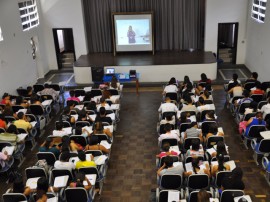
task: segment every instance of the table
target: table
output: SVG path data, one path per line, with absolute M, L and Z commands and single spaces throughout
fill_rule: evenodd
M 115 74 L 114 74 L 120 83 L 131 83 L 135 82 L 136 86 L 136 92 L 138 96 L 139 90 L 139 81 L 140 73 L 136 73 L 136 78 L 130 78 L 129 74 L 127 73 L 117 73 Z M 110 82 L 112 78 L 112 75 L 104 75 L 103 80 L 103 82 Z

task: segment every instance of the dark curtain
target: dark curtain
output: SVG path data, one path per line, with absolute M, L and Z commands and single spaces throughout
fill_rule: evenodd
M 159 51 L 166 50 L 176 50 L 199 49 L 203 49 L 204 41 L 205 6 L 205 0 L 83 0 L 83 6 L 88 48 L 90 53 L 97 52 L 113 52 L 112 29 L 112 20 L 111 12 L 145 12 L 154 11 L 154 23 L 153 21 L 154 30 L 155 50 Z
M 73 34 L 72 29 L 64 29 L 63 31 L 64 41 L 65 51 L 73 51 L 76 49 L 74 49 Z

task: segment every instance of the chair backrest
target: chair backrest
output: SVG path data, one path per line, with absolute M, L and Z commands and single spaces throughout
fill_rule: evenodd
M 87 121 L 76 121 L 75 123 L 75 127 L 82 127 L 80 128 L 87 126 L 91 126 L 91 124 Z
M 180 191 L 174 190 L 161 190 L 159 193 L 159 195 L 158 200 L 159 198 L 158 202 L 168 202 L 168 196 L 169 192 L 174 192 L 178 193 L 179 197 L 180 200 Z
M 94 134 L 98 137 L 98 141 L 99 143 L 103 140 L 107 140 L 110 138 L 105 134 Z
M 225 176 L 229 175 L 231 172 L 232 171 L 221 171 L 217 172 L 215 180 L 215 186 L 219 187 L 220 189 L 221 185 L 221 184 Z
M 39 177 L 43 177 L 47 178 L 47 174 L 44 168 L 38 167 L 28 167 L 30 168 L 26 168 L 25 171 L 26 175 L 26 179 Z
M 242 196 L 244 195 L 244 191 L 240 190 L 225 190 L 221 193 L 220 202 L 234 202 L 234 197 Z
M 160 158 L 159 163 L 159 167 L 162 167 L 164 163 L 164 161 L 166 156 L 164 156 Z M 179 156 L 176 156 L 172 155 L 170 156 L 171 158 L 172 156 L 173 162 L 179 162 Z
M 94 157 L 103 155 L 102 151 L 100 150 L 87 150 L 86 149 L 85 154 L 92 154 Z
M 184 132 L 189 128 L 190 128 L 191 123 L 181 123 L 179 127 L 180 135 L 183 131 Z
M 173 100 L 177 101 L 177 93 L 175 92 L 169 92 L 167 93 L 166 93 L 165 97 L 169 97 L 172 101 Z
M 59 84 L 54 83 L 49 85 L 50 87 L 51 88 L 55 90 L 56 91 L 61 91 Z
M 220 141 L 224 142 L 224 137 L 222 136 L 218 136 L 214 135 L 209 137 L 208 138 L 206 144 L 206 148 L 211 148 L 215 145 Z
M 14 202 L 27 201 L 27 197 L 23 194 L 19 193 L 5 193 L 4 195 L 3 193 L 2 199 L 3 197 L 3 202 Z
M 217 125 L 216 121 L 206 121 L 202 122 L 201 126 L 202 134 L 205 136 L 209 131 L 210 126 L 213 124 L 215 124 L 217 127 Z
M 234 83 L 229 83 L 227 87 L 227 91 L 228 91 L 237 85 Z
M 213 100 L 204 100 L 204 103 L 207 104 L 213 104 Z
M 56 160 L 56 159 L 55 155 L 51 152 L 38 152 L 37 155 L 38 160 L 46 159 L 44 160 L 46 160 L 48 165 L 53 166 L 54 166 L 54 164 Z
M 165 128 L 164 128 L 166 124 L 161 124 L 159 128 L 159 133 L 162 134 L 166 133 Z M 175 126 L 173 124 L 169 124 L 171 125 L 171 129 L 174 130 Z
M 108 89 L 108 91 L 109 91 L 111 95 L 119 95 L 119 91 L 116 89 Z
M 262 82 L 261 85 L 261 89 L 265 91 L 268 89 L 266 88 L 270 88 L 270 82 L 269 81 L 267 82 Z
M 245 109 L 250 107 L 250 103 L 241 103 L 238 109 L 238 113 L 240 114 L 244 114 L 245 110 Z
M 264 125 L 252 125 L 249 129 L 247 136 L 251 138 L 259 138 L 261 137 L 260 132 L 265 131 L 266 131 L 266 129 Z
M 251 118 L 256 116 L 256 112 L 252 112 L 254 113 L 249 113 L 244 115 L 243 121 L 247 121 Z
M 88 196 L 87 191 L 82 187 L 69 188 L 71 187 L 65 189 L 65 197 L 67 202 L 72 202 L 77 201 L 84 202 L 88 202 Z
M 18 95 L 24 97 L 29 97 L 28 94 L 28 93 L 27 89 L 22 88 L 18 88 L 17 91 Z
M 111 100 L 107 99 L 105 101 L 110 107 L 113 103 Z
M 43 115 L 44 114 L 44 110 L 43 110 L 42 106 L 34 104 L 31 104 L 29 107 L 32 113 L 33 114 L 39 116 Z
M 230 103 L 234 103 L 236 100 L 244 98 L 244 96 L 235 96 L 232 98 L 232 102 Z
M 85 110 L 88 115 L 95 115 L 97 113 L 93 110 Z
M 45 88 L 43 84 L 37 84 L 33 85 L 34 92 L 36 92 L 36 93 L 40 91 L 44 90 L 44 88 Z
M 45 95 L 42 95 L 40 96 L 42 101 L 49 100 L 54 100 L 52 96 L 53 95 L 47 95 L 49 94 Z
M 5 133 L 7 131 L 5 129 L 0 127 L 0 133 Z
M 68 106 L 70 102 L 71 103 L 75 105 L 75 106 L 80 104 L 77 102 L 79 101 L 73 100 L 67 100 L 66 102 Z
M 75 97 L 84 96 L 85 96 L 85 90 L 83 89 L 76 89 L 74 90 L 75 94 Z
M 193 190 L 200 189 L 204 189 L 208 188 L 209 184 L 209 179 L 208 175 L 204 174 L 193 174 L 188 177 L 187 186 L 188 188 Z
M 268 115 L 267 113 L 264 119 L 265 121 L 269 119 L 270 119 L 270 112 Z
M 254 88 L 256 86 L 256 82 L 248 82 L 244 84 L 244 89 L 249 90 L 252 88 Z
M 224 162 L 226 162 L 230 161 L 230 156 L 228 155 L 224 155 Z M 216 157 L 212 157 L 212 160 L 211 158 L 210 162 L 217 161 L 217 157 L 215 156 Z
M 87 145 L 87 141 L 85 137 L 81 135 L 71 135 L 70 138 L 71 141 L 72 139 L 75 143 L 79 144 L 84 147 Z
M 97 178 L 95 179 L 99 180 L 100 178 L 99 172 L 97 168 L 95 167 L 81 167 L 83 168 L 79 168 L 78 171 L 79 172 L 83 172 L 85 175 L 90 174 L 96 174 Z
M 188 163 L 192 162 L 192 159 L 195 158 L 199 159 L 199 161 L 204 161 L 204 156 L 196 155 L 198 156 L 187 156 L 185 159 L 185 164 Z
M 17 128 L 19 134 L 26 134 L 24 133 L 28 134 L 28 132 L 23 128 Z
M 168 111 L 167 112 L 164 112 L 162 113 L 162 119 L 165 119 L 166 116 L 168 115 L 170 115 L 170 116 L 176 116 L 176 113 L 172 111 L 171 112 Z M 175 117 L 176 118 L 176 117 Z M 175 119 L 176 120 L 176 119 Z
M 262 94 L 253 94 L 250 96 L 253 100 L 254 101 L 257 103 L 258 103 L 263 100 L 263 96 L 265 95 Z
M 257 109 L 261 109 L 262 107 L 263 106 L 267 104 L 267 101 L 260 101 L 258 104 Z
M 205 115 L 210 112 L 214 112 L 215 114 L 215 110 L 203 110 L 200 115 L 200 119 L 202 122 L 205 118 Z
M 5 120 L 7 123 L 11 123 L 17 120 L 12 116 L 5 116 Z
M 189 195 L 188 202 L 197 202 L 198 200 L 198 195 L 199 191 L 197 189 L 196 191 L 192 191 Z M 211 199 L 212 197 L 212 193 L 208 191 L 207 192 L 209 195 Z
M 99 89 L 93 89 L 92 88 L 91 93 L 93 97 L 98 96 L 102 96 L 102 91 Z
M 182 185 L 182 176 L 180 175 L 166 175 L 166 174 L 161 176 L 160 186 L 165 189 L 180 189 Z
M 184 139 L 183 148 L 186 150 L 190 149 L 191 145 L 192 145 L 192 141 L 194 140 L 198 140 L 200 143 L 200 138 L 196 137 L 192 137 Z
M 166 142 L 167 142 L 171 145 L 169 146 L 177 146 L 178 144 L 178 143 L 177 139 L 171 138 L 165 138 L 167 139 L 163 139 L 161 142 L 161 146 L 162 145 Z
M 74 179 L 73 175 L 71 171 L 67 169 L 55 169 L 55 168 L 51 170 L 51 177 L 52 183 L 56 177 L 68 175 L 69 176 L 68 183 L 72 181 Z
M 63 126 L 63 128 L 67 128 L 72 126 L 71 125 L 70 122 L 66 121 L 56 121 L 55 124 L 55 128 L 57 124 L 61 122 Z
M 266 153 L 270 153 L 270 139 L 262 139 L 260 142 L 258 150 L 261 152 Z
M 37 120 L 34 114 L 25 114 L 25 115 L 29 121 L 30 122 L 37 121 Z

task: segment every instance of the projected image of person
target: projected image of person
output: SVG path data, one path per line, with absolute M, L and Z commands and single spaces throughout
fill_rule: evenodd
M 132 26 L 129 26 L 129 28 L 127 34 L 129 44 L 137 43 L 136 42 L 135 38 L 136 34 L 133 30 L 132 27 Z

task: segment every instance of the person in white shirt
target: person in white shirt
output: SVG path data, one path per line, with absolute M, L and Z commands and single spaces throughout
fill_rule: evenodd
M 171 103 L 171 99 L 168 97 L 165 98 L 165 103 L 162 103 L 158 110 L 159 112 L 163 114 L 165 112 L 177 112 L 178 109 L 174 103 Z
M 66 130 L 63 130 L 63 124 L 61 122 L 57 122 L 56 126 L 56 130 L 53 131 L 53 136 L 57 136 L 62 137 L 66 135 L 70 135 L 69 134 Z
M 166 123 L 164 127 L 164 129 L 166 132 L 165 134 L 161 134 L 158 139 L 158 140 L 160 144 L 162 140 L 165 139 L 175 139 L 179 142 L 180 142 L 180 138 L 176 132 L 172 131 L 171 130 L 171 125 L 168 123 Z
M 100 99 L 100 103 L 101 104 L 97 105 L 97 111 L 99 112 L 100 107 L 103 107 L 107 110 L 111 110 L 111 107 L 110 106 L 106 101 L 104 97 L 101 97 Z
M 214 104 L 206 104 L 204 103 L 204 99 L 201 97 L 199 97 L 199 101 L 198 102 L 199 106 L 197 108 L 198 112 L 201 112 L 205 110 L 215 110 L 215 108 Z
M 69 162 L 70 157 L 70 153 L 67 151 L 63 151 L 65 152 L 62 152 L 60 156 L 60 160 L 57 160 L 54 164 L 54 168 L 59 169 L 66 169 L 72 172 L 75 168 L 75 164 L 71 162 Z
M 263 113 L 263 117 L 264 119 L 266 115 L 270 113 L 270 98 L 268 98 L 268 103 L 265 105 L 263 105 L 260 111 Z

